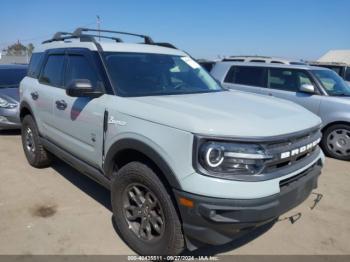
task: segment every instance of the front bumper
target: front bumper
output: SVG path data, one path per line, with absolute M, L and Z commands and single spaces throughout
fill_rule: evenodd
M 302 172 L 292 177 L 280 181 L 280 193 L 271 196 L 255 199 L 224 199 L 200 196 L 175 190 L 176 199 L 183 197 L 194 202 L 193 209 L 178 204 L 183 224 L 183 229 L 187 239 L 190 244 L 189 248 L 192 249 L 204 245 L 221 245 L 230 242 L 239 232 L 257 227 L 257 226 L 265 224 L 275 219 L 282 214 L 302 203 L 310 194 L 313 189 L 317 187 L 318 178 L 321 172 L 322 162 L 321 160 Z

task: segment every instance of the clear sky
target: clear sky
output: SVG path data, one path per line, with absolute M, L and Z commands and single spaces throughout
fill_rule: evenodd
M 350 0 L 215 0 L 155 0 L 141 1 L 131 0 L 125 1 L 109 0 L 60 0 L 54 1 L 34 0 L 28 1 L 13 0 L 9 1 L 1 1 L 0 26 L 0 49 L 18 40 L 27 43 L 32 42 L 36 44 L 52 36 L 55 31 L 70 31 L 79 26 L 96 27 L 96 15 L 100 15 L 102 28 L 120 30 L 148 34 L 156 41 L 167 41 L 188 52 L 197 58 L 214 58 L 218 55 L 271 55 L 299 59 L 316 59 L 330 49 L 350 49 Z

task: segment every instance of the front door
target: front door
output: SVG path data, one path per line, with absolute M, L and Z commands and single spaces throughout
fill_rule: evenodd
M 58 91 L 55 102 L 54 111 L 54 116 L 61 140 L 58 142 L 62 148 L 66 150 L 75 156 L 96 167 L 102 167 L 103 125 L 105 106 L 104 100 L 106 96 L 104 95 L 98 98 L 80 97 L 71 97 L 66 94 L 66 89 L 70 84 L 74 80 L 80 79 L 89 80 L 95 89 L 103 90 L 103 83 L 97 69 L 93 53 L 85 49 L 73 49 L 66 52 L 66 66 L 64 82 L 65 88 Z
M 316 91 L 316 85 L 312 79 L 306 71 L 293 69 L 277 68 L 269 68 L 268 73 L 268 94 L 276 97 L 292 101 L 304 107 L 315 114 L 319 114 L 320 100 L 320 95 L 317 94 L 317 90 L 315 93 L 310 93 L 300 92 L 301 85 L 306 84 L 313 85 Z

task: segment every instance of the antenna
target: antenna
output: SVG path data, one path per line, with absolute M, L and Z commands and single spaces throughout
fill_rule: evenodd
M 97 27 L 99 39 L 99 42 L 101 40 L 100 37 L 100 24 L 101 20 L 100 22 L 100 16 L 99 15 L 95 16 L 97 17 Z

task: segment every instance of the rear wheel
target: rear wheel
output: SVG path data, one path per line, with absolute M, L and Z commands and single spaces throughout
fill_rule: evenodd
M 137 162 L 131 162 L 120 169 L 117 173 L 113 181 L 111 196 L 113 212 L 117 228 L 125 242 L 136 252 L 141 255 L 175 255 L 181 253 L 184 247 L 184 238 L 182 232 L 181 224 L 177 213 L 174 207 L 173 202 L 168 192 L 156 174 L 147 165 Z
M 24 116 L 22 123 L 22 145 L 27 159 L 30 165 L 37 168 L 41 168 L 49 166 L 52 158 L 50 153 L 45 149 L 41 143 L 39 136 L 38 130 L 35 122 L 31 115 Z
M 350 160 L 350 125 L 344 124 L 338 124 L 331 126 L 326 129 L 323 134 L 323 138 L 321 144 L 323 149 L 327 156 L 342 160 Z

